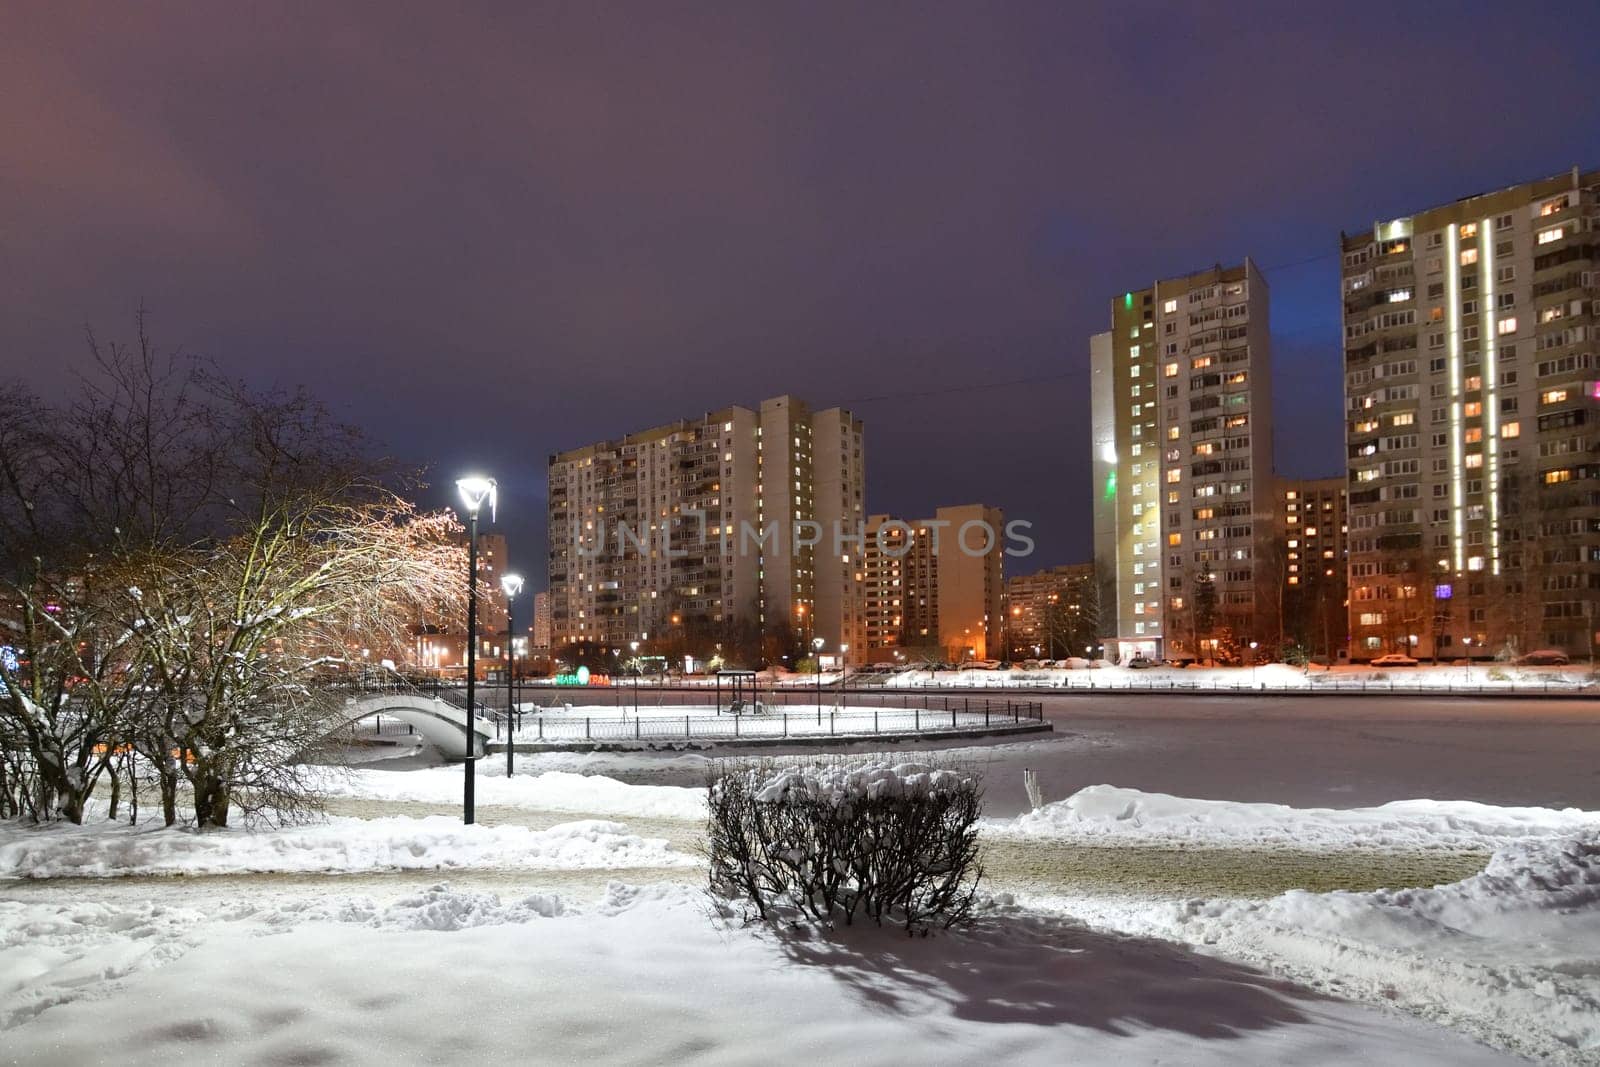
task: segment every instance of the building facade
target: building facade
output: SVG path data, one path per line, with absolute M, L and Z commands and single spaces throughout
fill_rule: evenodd
M 533 600 L 533 619 L 531 629 L 532 646 L 536 653 L 548 653 L 551 647 L 551 605 L 550 594 L 546 591 L 535 594 Z
M 1206 655 L 1224 627 L 1236 642 L 1276 640 L 1275 598 L 1257 594 L 1270 588 L 1276 512 L 1272 471 L 1271 357 L 1267 282 L 1248 259 L 1241 265 L 1202 271 L 1123 294 L 1111 303 L 1111 330 L 1090 340 L 1096 560 L 1101 576 L 1101 623 L 1108 654 L 1125 660 L 1133 655 L 1194 658 Z
M 1347 479 L 1342 475 L 1319 479 L 1279 480 L 1279 532 L 1282 569 L 1279 593 L 1286 642 L 1298 644 L 1310 654 L 1326 657 L 1331 664 L 1348 647 L 1346 579 L 1348 560 Z
M 1550 647 L 1586 654 L 1594 638 L 1596 601 L 1600 601 L 1600 383 L 1596 368 L 1596 298 L 1600 293 L 1600 173 L 1574 171 L 1458 201 L 1341 236 L 1349 522 L 1349 622 L 1355 659 L 1396 651 L 1443 658 L 1500 654 Z
M 1002 510 L 981 503 L 937 508 L 934 517 L 908 521 L 883 514 L 870 516 L 866 525 L 863 577 L 865 598 L 863 635 L 868 659 L 885 660 L 896 657 L 937 658 L 951 663 L 1004 656 L 1004 585 L 1003 566 L 1005 522 Z
M 767 399 L 756 409 L 733 407 L 550 456 L 548 467 L 550 628 L 552 644 L 618 650 L 691 624 L 716 632 L 738 624 L 758 627 L 796 646 L 821 636 L 830 648 L 858 639 L 862 623 L 860 552 L 865 468 L 862 421 L 841 408 L 815 412 L 795 397 Z
M 1006 579 L 1006 616 L 1008 628 L 1007 648 L 1012 659 L 1035 658 L 1095 657 L 1099 643 L 1098 604 L 1099 591 L 1095 563 L 1063 565 L 1030 574 L 1011 576 Z

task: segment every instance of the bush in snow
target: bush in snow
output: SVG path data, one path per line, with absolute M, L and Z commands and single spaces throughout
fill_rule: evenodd
M 724 901 L 741 901 L 747 918 L 853 924 L 857 918 L 903 926 L 911 933 L 959 923 L 971 917 L 980 875 L 976 826 L 981 808 L 981 785 L 975 774 L 914 764 L 833 764 L 782 765 L 773 761 L 731 761 L 714 771 L 709 790 L 710 821 L 707 847 L 712 895 Z

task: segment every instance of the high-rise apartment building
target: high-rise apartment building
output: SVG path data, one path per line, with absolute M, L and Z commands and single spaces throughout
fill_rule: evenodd
M 821 636 L 829 647 L 860 640 L 864 462 L 862 421 L 841 408 L 814 412 L 800 400 L 787 396 L 764 401 L 758 410 L 732 407 L 555 455 L 549 459 L 549 577 L 552 643 L 618 649 L 690 622 L 713 630 L 747 623 L 799 645 Z
M 1600 593 L 1600 384 L 1596 370 L 1597 297 L 1600 293 L 1600 172 L 1572 172 L 1465 199 L 1341 236 L 1350 532 L 1349 617 L 1354 659 L 1396 650 L 1451 657 L 1548 647 L 1588 652 Z
M 1272 462 L 1271 374 L 1267 284 L 1249 259 L 1239 266 L 1206 270 L 1126 293 L 1112 301 L 1111 330 L 1090 340 L 1096 562 L 1102 584 L 1100 619 L 1108 653 L 1122 656 L 1193 657 L 1226 626 L 1237 640 L 1276 640 L 1275 599 L 1256 595 L 1271 585 L 1275 504 Z
M 549 592 L 539 592 L 534 595 L 533 602 L 534 606 L 531 633 L 533 648 L 547 652 L 551 647 L 551 600 Z
M 955 662 L 1003 656 L 1005 522 L 1002 510 L 981 503 L 937 508 L 934 517 L 908 521 L 885 515 L 871 515 L 867 521 L 864 560 L 865 613 L 864 648 L 881 660 L 888 649 Z
M 1056 658 L 1094 656 L 1098 643 L 1098 588 L 1094 563 L 1063 565 L 1029 574 L 1011 576 L 1006 579 L 1006 608 L 1009 654 L 1016 658 Z
M 1279 596 L 1282 607 L 1286 637 L 1332 662 L 1339 650 L 1346 648 L 1346 580 L 1348 559 L 1347 481 L 1343 475 L 1317 479 L 1280 479 L 1279 484 L 1279 527 L 1281 570 Z

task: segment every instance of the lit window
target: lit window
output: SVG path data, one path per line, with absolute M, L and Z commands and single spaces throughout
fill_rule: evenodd
M 1542 245 L 1555 242 L 1565 236 L 1565 227 L 1557 227 L 1541 231 L 1537 235 L 1537 244 Z
M 1477 236 L 1477 223 L 1470 222 L 1460 225 L 1459 230 L 1459 236 L 1464 239 Z
M 1469 402 L 1464 405 L 1464 415 L 1469 418 L 1482 416 L 1482 403 L 1477 401 Z
M 1499 319 L 1497 326 L 1497 333 L 1502 336 L 1516 332 L 1517 328 L 1517 320 L 1515 316 Z
M 1165 377 L 1176 377 L 1179 372 L 1178 363 L 1171 362 L 1164 365 L 1163 372 Z
M 1478 260 L 1478 250 L 1475 248 L 1462 250 L 1460 254 L 1460 264 L 1463 266 L 1474 265 Z
M 1500 432 L 1501 437 L 1506 438 L 1515 438 L 1520 436 L 1520 423 L 1516 420 L 1502 425 Z
M 1169 299 L 1163 303 L 1163 313 L 1168 314 L 1175 313 L 1177 309 L 1177 299 Z

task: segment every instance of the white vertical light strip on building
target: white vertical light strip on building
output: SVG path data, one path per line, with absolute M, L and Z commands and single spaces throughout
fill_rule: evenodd
M 1447 298 L 1449 302 L 1447 314 L 1449 353 L 1451 497 L 1452 539 L 1454 571 L 1459 574 L 1464 568 L 1464 470 L 1462 422 L 1461 315 L 1459 227 L 1452 223 L 1448 229 Z
M 1490 218 L 1485 218 L 1479 223 L 1480 263 L 1483 279 L 1484 303 L 1482 337 L 1486 403 L 1485 428 L 1485 466 L 1488 494 L 1488 539 L 1492 574 L 1500 575 L 1499 541 L 1498 442 L 1499 431 L 1498 404 L 1496 271 L 1493 241 L 1485 236 L 1492 234 Z

